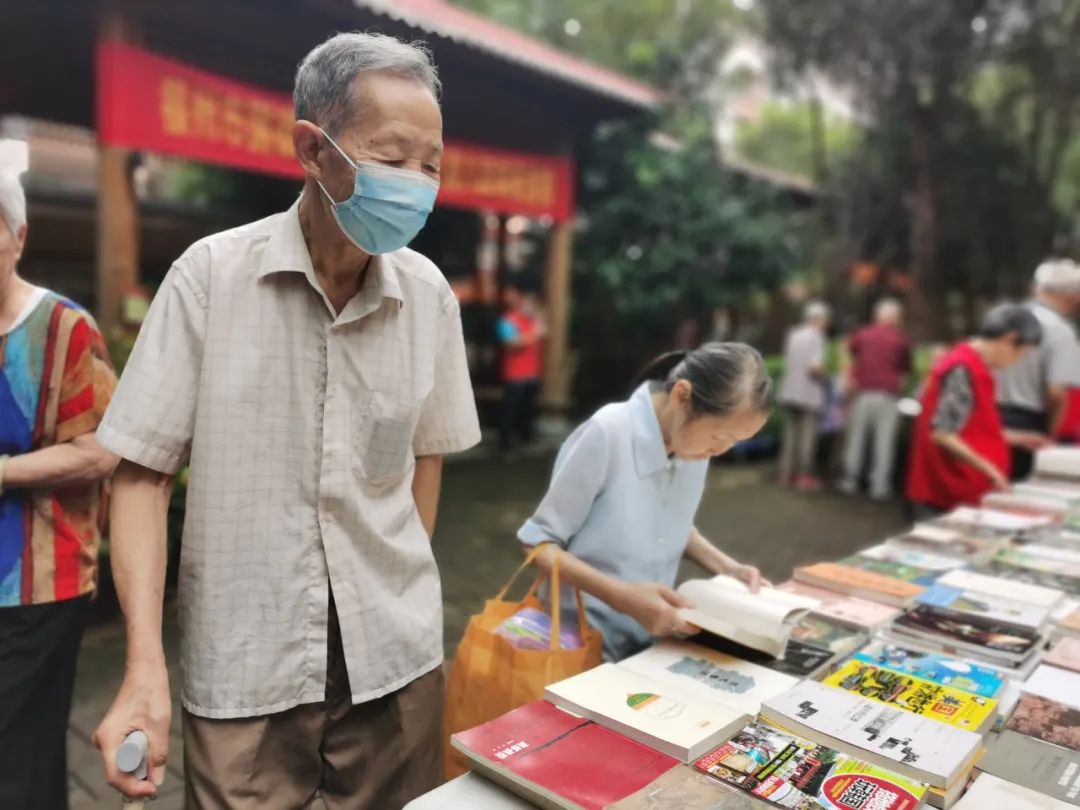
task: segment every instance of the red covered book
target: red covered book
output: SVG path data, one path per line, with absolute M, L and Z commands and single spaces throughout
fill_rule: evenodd
M 535 701 L 481 726 L 452 736 L 451 744 L 469 759 L 474 769 L 520 796 L 543 807 L 577 810 L 600 810 L 635 793 L 678 765 L 678 761 L 584 719 L 573 716 L 545 701 Z

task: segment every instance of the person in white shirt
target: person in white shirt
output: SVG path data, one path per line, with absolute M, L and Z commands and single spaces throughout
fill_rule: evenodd
M 429 540 L 434 530 L 443 455 L 465 449 L 480 439 L 457 302 L 439 268 L 405 246 L 422 227 L 436 199 L 443 142 L 436 70 L 425 50 L 382 35 L 339 34 L 313 50 L 300 64 L 295 83 L 294 149 L 307 178 L 301 196 L 287 212 L 206 238 L 180 256 L 159 289 L 98 435 L 102 445 L 123 457 L 115 479 L 110 547 L 116 584 L 127 626 L 127 665 L 118 696 L 95 735 L 110 783 L 131 798 L 152 795 L 163 776 L 168 751 L 171 703 L 161 635 L 168 502 L 172 479 L 185 464 L 190 470 L 179 591 L 186 808 L 306 808 L 317 793 L 328 808 L 398 809 L 441 782 L 443 620 L 440 581 Z M 148 733 L 153 781 L 141 782 L 116 770 L 116 750 L 132 728 Z
M 1015 365 L 997 374 L 998 407 L 1006 428 L 1043 434 L 1049 437 L 1057 434 L 1067 411 L 1071 389 L 1080 387 L 1080 339 L 1072 320 L 1080 310 L 1080 266 L 1068 259 L 1054 259 L 1043 262 L 1037 269 L 1034 278 L 1034 298 L 1027 305 L 1039 320 L 1043 330 L 1043 340 L 1038 349 Z M 1026 447 L 1013 445 L 1012 450 L 1012 479 L 1017 480 L 1027 478 L 1032 470 L 1033 452 Z
M 785 363 L 783 380 L 777 398 L 783 413 L 783 423 L 780 465 L 780 481 L 782 485 L 792 485 L 801 490 L 814 492 L 824 486 L 815 471 L 815 457 L 821 416 L 826 404 L 826 344 L 825 335 L 830 319 L 830 310 L 825 303 L 814 301 L 805 306 L 803 323 L 789 331 L 785 341 L 784 358 Z

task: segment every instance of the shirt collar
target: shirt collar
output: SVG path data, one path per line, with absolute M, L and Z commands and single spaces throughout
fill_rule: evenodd
M 631 411 L 634 434 L 633 441 L 635 464 L 638 475 L 643 478 L 668 468 L 672 463 L 666 451 L 659 423 L 652 400 L 650 383 L 646 382 L 635 391 L 630 400 Z
M 299 218 L 299 197 L 280 219 L 264 249 L 258 273 L 260 279 L 272 274 L 284 272 L 296 272 L 305 275 L 314 288 L 320 289 L 311 261 Z M 369 265 L 369 271 L 364 287 L 374 286 L 380 299 L 394 299 L 400 308 L 404 302 L 397 269 L 391 254 L 372 255 Z

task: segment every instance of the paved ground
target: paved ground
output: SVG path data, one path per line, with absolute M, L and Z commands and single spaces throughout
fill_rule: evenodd
M 757 465 L 716 465 L 712 471 L 698 523 L 700 529 L 731 555 L 758 565 L 774 582 L 787 577 L 794 566 L 824 559 L 832 559 L 873 542 L 902 527 L 904 522 L 897 507 L 880 506 L 827 494 L 802 496 L 770 485 L 769 468 Z M 488 458 L 452 464 L 447 469 L 435 550 L 443 573 L 447 656 L 451 656 L 470 615 L 498 590 L 521 559 L 513 534 L 541 496 L 551 464 L 550 456 L 526 458 L 511 464 Z M 117 809 L 119 802 L 104 783 L 98 754 L 89 744 L 90 736 L 115 693 L 122 674 L 123 636 L 118 620 L 89 630 L 83 643 L 69 735 L 69 778 L 73 810 Z M 178 713 L 175 709 L 169 776 L 154 809 L 177 810 L 182 807 L 182 754 L 178 731 Z M 169 660 L 175 666 L 177 637 L 174 606 L 169 604 L 165 636 Z

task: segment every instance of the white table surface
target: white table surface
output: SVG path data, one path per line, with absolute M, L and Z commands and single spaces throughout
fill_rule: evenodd
M 404 810 L 481 810 L 534 810 L 534 806 L 481 777 L 470 772 L 449 782 L 409 803 Z

